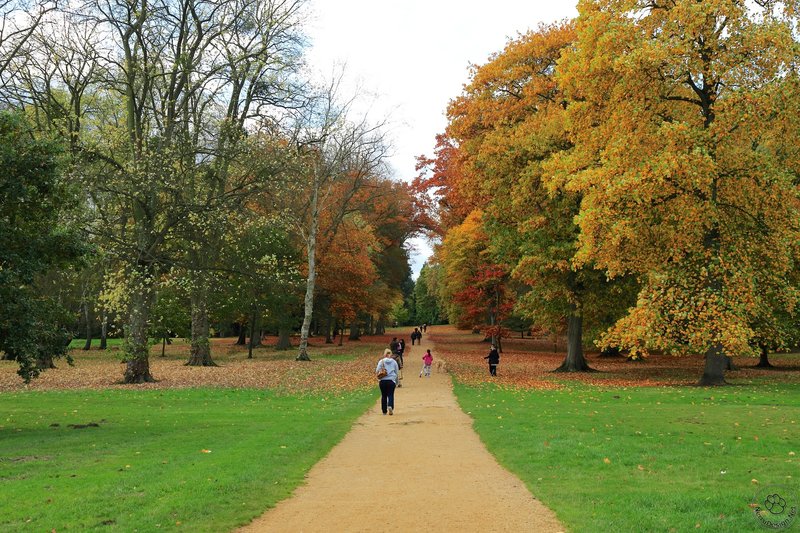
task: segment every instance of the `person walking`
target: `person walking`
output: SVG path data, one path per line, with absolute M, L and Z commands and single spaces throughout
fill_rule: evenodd
M 427 349 L 425 354 L 422 359 L 424 364 L 423 368 L 420 373 L 420 379 L 424 375 L 429 378 L 431 374 L 431 366 L 433 361 L 433 357 L 431 353 L 430 349 Z
M 488 362 L 490 375 L 496 377 L 497 375 L 497 366 L 500 360 L 499 353 L 495 345 L 492 343 L 490 351 L 488 355 L 483 358 L 488 360 Z
M 381 370 L 385 370 L 385 375 L 379 378 L 379 387 L 381 394 L 381 409 L 383 414 L 393 415 L 394 407 L 394 394 L 397 383 L 399 371 L 398 365 L 389 349 L 385 349 L 382 359 L 378 362 L 375 372 L 379 377 Z
M 402 369 L 404 365 L 405 339 L 398 339 L 397 348 L 397 361 L 400 369 Z
M 419 330 L 419 328 L 415 327 L 413 332 L 411 334 L 412 346 L 414 345 L 416 341 L 421 339 L 421 334 Z

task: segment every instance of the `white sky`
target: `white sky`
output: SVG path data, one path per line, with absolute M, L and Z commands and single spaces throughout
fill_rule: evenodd
M 329 79 L 336 64 L 346 64 L 344 93 L 358 89 L 372 96 L 370 114 L 376 122 L 387 117 L 391 124 L 389 134 L 393 147 L 391 162 L 396 178 L 409 181 L 415 176 L 415 156 L 433 154 L 435 135 L 442 132 L 447 124 L 444 114 L 448 101 L 459 95 L 462 87 L 468 80 L 468 64 L 485 64 L 490 54 L 501 51 L 509 38 L 535 27 L 541 22 L 550 23 L 577 15 L 575 0 L 492 0 L 311 0 L 312 20 L 307 28 L 312 45 L 307 57 L 312 69 Z M 411 254 L 414 278 L 431 251 L 426 242 L 414 242 L 417 251 Z

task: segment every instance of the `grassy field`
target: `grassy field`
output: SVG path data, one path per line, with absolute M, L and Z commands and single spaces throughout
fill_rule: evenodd
M 310 467 L 341 439 L 357 416 L 375 401 L 373 368 L 381 352 L 396 331 L 335 346 L 316 338 L 310 363 L 297 363 L 295 350 L 275 351 L 272 338 L 249 359 L 233 339 L 212 339 L 216 367 L 185 367 L 189 346 L 178 340 L 160 357 L 160 345 L 151 349 L 151 369 L 158 382 L 142 386 L 121 385 L 120 349 L 73 351 L 75 367 L 61 363 L 27 386 L 16 376 L 16 362 L 0 362 L 0 531 L 149 531 L 184 528 L 191 531 L 224 531 L 244 523 L 289 494 Z M 800 499 L 800 355 L 778 353 L 770 357 L 779 369 L 753 369 L 754 360 L 736 360 L 742 369 L 727 375 L 733 386 L 717 388 L 693 387 L 702 369 L 702 358 L 651 357 L 645 364 L 591 357 L 590 364 L 602 372 L 576 375 L 552 374 L 564 355 L 532 339 L 506 339 L 498 378 L 488 377 L 481 337 L 439 325 L 431 332 L 437 351 L 454 377 L 460 403 L 491 451 L 555 512 L 570 531 L 761 531 L 750 506 L 757 492 L 776 485 L 788 486 Z
M 87 339 L 72 339 L 69 346 L 70 349 L 82 349 L 85 345 Z M 125 339 L 117 338 L 108 338 L 107 341 L 107 347 L 119 347 L 123 345 Z M 92 339 L 91 348 L 95 349 L 99 348 L 100 344 L 100 338 Z
M 224 531 L 245 523 L 288 495 L 302 481 L 304 473 L 348 432 L 352 423 L 374 400 L 374 391 L 358 390 L 345 393 L 316 393 L 280 395 L 265 390 L 201 389 L 172 390 L 100 390 L 0 393 L 0 492 L 3 496 L 0 531 L 153 531 L 182 529 L 188 531 Z
M 460 384 L 455 387 L 462 409 L 474 418 L 476 429 L 498 461 L 524 480 L 534 494 L 555 511 L 570 531 L 706 531 L 761 531 L 750 506 L 757 491 L 770 485 L 788 486 L 797 505 L 800 485 L 800 384 L 738 386 L 716 389 L 689 387 L 606 388 L 574 383 L 561 390 L 514 390 L 489 385 L 477 386 Z

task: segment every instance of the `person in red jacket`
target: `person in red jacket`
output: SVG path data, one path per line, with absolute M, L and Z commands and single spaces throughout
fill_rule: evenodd
M 431 374 L 431 366 L 433 361 L 433 357 L 431 353 L 430 349 L 427 349 L 425 354 L 422 358 L 424 364 L 423 368 L 420 373 L 420 377 L 424 375 L 429 378 Z

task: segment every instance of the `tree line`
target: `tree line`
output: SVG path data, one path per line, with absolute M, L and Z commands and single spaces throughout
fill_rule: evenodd
M 510 324 L 526 319 L 536 328 L 568 335 L 568 353 L 559 371 L 588 371 L 582 348 L 592 340 L 603 350 L 625 350 L 633 360 L 653 352 L 705 355 L 701 384 L 722 384 L 732 356 L 760 355 L 766 365 L 768 351 L 796 346 L 799 339 L 795 312 L 798 300 L 800 141 L 798 3 L 793 1 L 591 0 L 579 2 L 577 19 L 542 26 L 512 40 L 484 64 L 471 66 L 468 83 L 447 109 L 448 127 L 438 138 L 434 156 L 420 159 L 416 190 L 426 194 L 427 211 L 441 240 L 435 256 L 434 292 L 451 320 L 466 327 L 480 325 L 491 335 L 502 336 Z
M 97 325 L 104 340 L 110 329 L 124 334 L 125 384 L 153 381 L 149 365 L 150 340 L 179 334 L 191 340 L 189 365 L 214 365 L 210 341 L 213 323 L 223 328 L 232 323 L 255 344 L 263 328 L 280 332 L 284 346 L 292 329 L 300 328 L 299 360 L 308 359 L 308 338 L 316 330 L 330 339 L 332 328 L 363 324 L 380 331 L 404 295 L 401 289 L 411 278 L 405 241 L 420 231 L 420 211 L 411 188 L 390 178 L 385 124 L 359 113 L 356 96 L 343 94 L 339 78 L 316 83 L 304 68 L 304 25 L 311 15 L 302 0 L 91 0 L 78 4 L 9 0 L 0 5 L 4 22 L 0 35 L 0 144 L 3 159 L 0 191 L 0 352 L 20 363 L 20 375 L 27 381 L 53 365 L 53 357 L 65 354 L 77 312 L 87 329 L 87 346 Z

